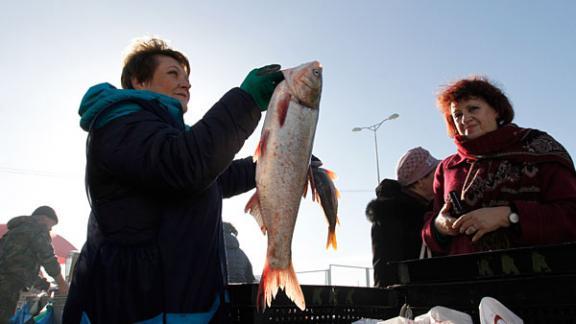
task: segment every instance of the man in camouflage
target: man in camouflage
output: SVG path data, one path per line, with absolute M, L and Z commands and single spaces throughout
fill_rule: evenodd
M 14 314 L 21 290 L 30 287 L 39 280 L 40 265 L 57 282 L 60 294 L 66 294 L 69 286 L 62 276 L 60 266 L 56 258 L 49 233 L 52 227 L 58 223 L 58 219 L 54 210 L 47 206 L 41 206 L 34 211 L 31 216 L 20 216 L 12 219 L 7 223 L 8 231 L 0 240 L 0 324 L 8 323 L 10 317 Z

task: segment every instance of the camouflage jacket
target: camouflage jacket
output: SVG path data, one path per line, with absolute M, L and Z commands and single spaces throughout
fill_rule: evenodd
M 30 286 L 35 282 L 38 277 L 40 266 L 43 266 L 45 270 L 50 276 L 55 277 L 60 273 L 61 269 L 54 252 L 49 232 L 45 226 L 37 221 L 34 217 L 26 216 L 20 216 L 12 219 L 7 223 L 8 231 L 0 240 L 0 276 L 7 280 L 13 280 L 24 288 Z

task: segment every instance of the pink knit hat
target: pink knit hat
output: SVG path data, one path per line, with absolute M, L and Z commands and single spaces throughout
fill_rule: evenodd
M 430 172 L 435 170 L 440 161 L 434 158 L 427 150 L 420 147 L 417 147 L 410 150 L 399 159 L 397 166 L 397 181 L 403 186 L 407 186 L 426 176 Z

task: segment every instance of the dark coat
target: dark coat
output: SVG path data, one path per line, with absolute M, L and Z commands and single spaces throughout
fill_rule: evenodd
M 431 205 L 421 197 L 402 189 L 396 180 L 384 179 L 378 189 L 378 198 L 371 201 L 367 206 L 366 215 L 372 223 L 371 231 L 374 275 L 374 284 L 378 287 L 384 287 L 393 283 L 397 283 L 396 273 L 385 267 L 386 263 L 392 261 L 399 261 L 418 258 L 422 242 L 420 234 L 423 224 L 424 214 L 431 210 Z
M 92 323 L 128 323 L 154 318 L 177 316 L 180 320 L 209 319 L 222 301 L 225 284 L 224 269 L 225 264 L 221 214 L 222 199 L 245 192 L 255 187 L 255 165 L 250 158 L 233 161 L 234 156 L 257 126 L 261 114 L 251 97 L 241 89 L 233 89 L 211 108 L 202 119 L 189 129 L 184 125 L 181 112 L 175 115 L 174 105 L 179 109 L 179 103 L 171 98 L 148 92 L 110 89 L 109 85 L 98 85 L 104 89 L 91 89 L 83 99 L 83 107 L 88 100 L 100 109 L 114 108 L 100 117 L 107 121 L 93 130 L 87 161 L 87 181 L 92 200 L 92 208 L 87 241 L 78 260 L 64 315 L 64 323 L 78 323 L 82 312 L 87 314 Z
M 250 261 L 247 255 L 242 250 L 235 233 L 226 229 L 226 226 L 224 229 L 224 236 L 226 251 L 226 257 L 228 281 L 230 283 L 252 283 L 256 281 L 253 273 L 253 269 Z
M 0 240 L 0 284 L 3 280 L 9 280 L 20 289 L 31 286 L 36 282 L 39 276 L 40 267 L 43 266 L 45 270 L 50 276 L 55 277 L 60 274 L 61 269 L 54 252 L 50 235 L 48 228 L 37 220 L 34 216 L 20 216 L 11 219 L 7 224 L 8 230 Z

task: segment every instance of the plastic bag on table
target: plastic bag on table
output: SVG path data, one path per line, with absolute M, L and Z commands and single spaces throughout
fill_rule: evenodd
M 435 306 L 429 310 L 426 314 L 423 314 L 415 318 L 414 323 L 421 324 L 434 324 L 438 323 L 449 324 L 473 324 L 472 317 L 468 314 L 452 309 L 440 306 Z
M 396 316 L 398 317 L 391 318 L 384 321 L 378 322 L 378 324 L 413 324 L 415 323 L 414 320 L 409 319 L 401 316 Z
M 480 321 L 481 324 L 523 324 L 523 320 L 519 317 L 497 300 L 491 297 L 483 297 L 479 305 Z
M 381 320 L 373 319 L 362 318 L 362 319 L 352 322 L 352 324 L 377 324 L 384 323 Z

